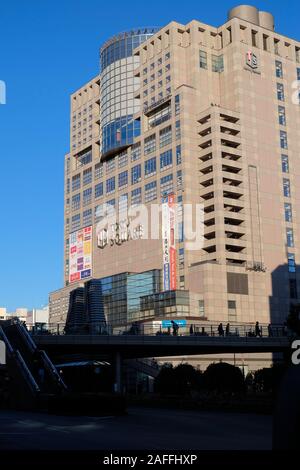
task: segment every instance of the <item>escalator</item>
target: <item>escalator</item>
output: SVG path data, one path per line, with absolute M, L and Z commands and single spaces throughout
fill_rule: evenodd
M 11 392 L 14 397 L 16 402 L 21 402 L 33 404 L 42 402 L 42 397 L 60 395 L 67 391 L 67 387 L 49 358 L 45 351 L 39 350 L 30 335 L 25 326 L 19 322 L 9 321 L 0 321 L 0 339 L 6 344 L 7 366 L 8 372 L 12 379 L 13 385 Z

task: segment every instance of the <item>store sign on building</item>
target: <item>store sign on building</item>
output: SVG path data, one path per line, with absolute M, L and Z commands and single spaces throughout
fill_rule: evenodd
M 142 225 L 140 224 L 133 228 L 130 226 L 130 222 L 127 220 L 122 222 L 118 223 L 111 224 L 108 228 L 104 228 L 97 233 L 97 244 L 98 248 L 103 249 L 107 246 L 111 246 L 115 245 L 119 246 L 126 242 L 130 240 L 135 240 L 143 238 L 144 230 Z
M 259 62 L 258 57 L 253 51 L 249 50 L 246 54 L 246 65 L 247 65 L 246 69 L 249 70 L 250 70 L 255 73 L 260 73 L 259 70 Z

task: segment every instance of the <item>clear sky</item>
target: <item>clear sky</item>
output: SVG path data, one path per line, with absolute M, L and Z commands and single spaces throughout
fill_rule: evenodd
M 6 81 L 7 93 L 7 105 L 0 105 L 0 205 L 1 209 L 0 236 L 1 257 L 0 280 L 0 306 L 5 306 L 11 310 L 17 307 L 38 307 L 47 303 L 49 291 L 62 287 L 63 259 L 63 169 L 64 155 L 69 150 L 69 94 L 98 73 L 98 62 L 99 47 L 108 38 L 118 32 L 141 26 L 162 26 L 173 20 L 184 23 L 194 19 L 217 26 L 226 20 L 227 10 L 241 2 L 230 0 L 214 0 L 210 2 L 195 0 L 104 1 L 98 0 L 2 0 L 0 8 L 0 80 Z M 277 32 L 300 39 L 299 22 L 300 5 L 298 0 L 285 1 L 259 1 L 249 3 L 274 14 Z

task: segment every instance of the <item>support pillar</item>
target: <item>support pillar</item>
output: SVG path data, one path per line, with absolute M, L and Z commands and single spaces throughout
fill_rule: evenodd
M 117 393 L 122 393 L 122 361 L 121 354 L 118 352 L 116 352 L 115 355 L 114 359 L 115 359 L 115 372 L 114 391 Z

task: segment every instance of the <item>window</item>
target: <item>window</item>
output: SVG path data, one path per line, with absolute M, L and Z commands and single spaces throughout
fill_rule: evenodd
M 75 159 L 76 157 L 77 167 L 85 165 L 91 162 L 92 160 L 92 151 L 90 150 L 88 151 L 76 156 Z
M 127 193 L 119 196 L 119 219 L 121 220 L 125 218 L 127 218 L 128 206 L 128 195 Z
M 156 135 L 154 134 L 145 139 L 144 144 L 144 154 L 146 155 L 155 151 L 156 149 Z
M 100 221 L 104 216 L 104 204 L 98 204 L 100 205 L 96 205 L 94 209 L 94 222 L 96 223 Z
M 165 71 L 168 72 L 170 70 L 171 66 L 172 65 L 168 64 L 165 66 Z
M 79 174 L 72 176 L 72 191 L 76 191 L 76 190 L 80 189 L 81 181 L 81 175 Z
M 145 178 L 146 176 L 148 177 L 156 173 L 156 157 L 154 157 L 146 161 L 145 162 L 145 169 L 144 167 Z
M 160 169 L 167 168 L 165 167 L 170 167 L 172 164 L 172 150 L 167 150 L 167 151 L 162 153 L 160 156 Z
M 280 131 L 280 145 L 282 149 L 287 149 L 288 147 L 287 137 L 287 133 L 284 131 Z
M 229 322 L 233 322 L 236 321 L 236 301 L 232 300 L 228 300 L 228 318 Z
M 106 173 L 108 174 L 112 172 L 115 168 L 116 164 L 116 159 L 114 158 L 111 159 L 106 162 Z
M 300 81 L 300 69 L 298 66 L 297 71 L 297 80 Z
M 203 51 L 200 50 L 199 57 L 200 64 L 200 68 L 205 69 L 207 69 L 207 52 Z
M 177 187 L 178 189 L 182 187 L 183 185 L 183 175 L 181 170 L 177 171 Z
M 106 193 L 109 194 L 115 191 L 115 177 L 113 177 L 109 178 L 106 182 Z
M 123 153 L 119 154 L 118 159 L 118 167 L 121 168 L 127 165 L 128 163 L 128 157 L 127 152 L 121 152 Z
M 88 209 L 83 212 L 83 227 L 85 227 L 91 225 L 92 225 L 92 209 Z
M 286 120 L 285 107 L 281 106 L 278 106 L 278 112 L 279 120 L 279 124 L 283 126 L 286 126 Z
M 72 196 L 72 210 L 75 211 L 73 210 L 78 210 L 80 207 L 80 193 L 77 194 Z
M 99 198 L 103 196 L 103 184 L 102 182 L 96 185 L 95 186 L 95 199 Z
M 159 131 L 159 142 L 160 148 L 165 147 L 163 146 L 169 145 L 172 141 L 172 128 L 170 125 Z
M 83 205 L 85 206 L 91 203 L 92 199 L 92 188 L 89 188 L 83 191 Z
M 289 283 L 290 297 L 292 299 L 296 299 L 298 298 L 297 289 L 297 284 L 296 279 L 289 279 Z
M 140 164 L 133 167 L 132 166 L 131 173 L 131 184 L 135 184 L 141 180 L 141 166 Z
M 175 115 L 178 115 L 180 112 L 180 95 L 176 95 L 175 98 Z
M 177 145 L 176 148 L 176 163 L 177 165 L 181 164 L 182 161 L 181 156 L 181 145 Z
M 99 179 L 103 177 L 103 164 L 101 163 L 99 163 L 95 165 L 95 167 L 94 176 L 95 180 Z
M 285 101 L 284 92 L 284 85 L 280 83 L 277 83 L 277 99 L 281 101 Z
M 162 195 L 167 195 L 173 192 L 173 177 L 172 173 L 161 178 L 160 182 L 161 192 Z
M 120 188 L 126 186 L 128 183 L 128 173 L 126 170 L 118 175 L 118 187 Z
M 294 238 L 293 229 L 291 228 L 287 228 L 286 231 L 287 246 L 290 248 L 293 248 L 294 246 Z
M 184 268 L 184 248 L 179 248 L 178 253 L 179 264 L 179 268 L 182 269 Z
M 170 59 L 170 52 L 169 52 L 165 54 L 165 59 L 166 61 Z
M 212 71 L 214 72 L 218 72 L 220 73 L 224 71 L 224 62 L 223 55 L 218 56 L 214 55 L 212 55 Z
M 287 155 L 281 155 L 282 167 L 282 172 L 285 173 L 289 173 L 289 159 Z
M 141 157 L 141 146 L 140 142 L 133 145 L 132 144 L 131 151 L 131 161 L 136 161 L 140 159 Z
M 92 181 L 92 168 L 90 168 L 83 171 L 83 186 L 84 186 L 91 183 Z
M 132 189 L 131 196 L 131 203 L 132 205 L 136 205 L 141 204 L 142 200 L 142 196 L 141 189 L 140 187 L 133 190 Z
M 171 106 L 169 102 L 167 105 L 154 112 L 149 116 L 148 121 L 149 128 L 152 128 L 156 126 L 161 124 L 171 118 Z
M 75 214 L 77 215 L 72 216 L 71 223 L 71 232 L 78 230 L 79 230 L 80 226 L 80 221 L 81 219 L 80 214 Z
M 205 315 L 205 305 L 204 300 L 201 299 L 197 302 L 199 302 L 199 313 L 200 317 L 204 317 Z
M 285 178 L 283 180 L 283 192 L 285 197 L 291 197 L 290 182 L 290 180 Z
M 252 44 L 253 47 L 257 47 L 257 31 L 251 30 L 251 34 Z
M 276 73 L 276 77 L 279 78 L 283 78 L 283 71 L 282 62 L 281 62 L 277 60 L 275 62 Z
M 285 217 L 285 221 L 288 222 L 292 222 L 292 205 L 289 203 L 285 203 L 284 205 Z
M 145 201 L 146 203 L 151 201 L 157 199 L 157 185 L 156 180 L 145 185 Z
M 288 268 L 289 272 L 294 273 L 296 272 L 295 258 L 295 254 L 293 253 L 288 253 Z
M 175 136 L 176 140 L 180 139 L 181 135 L 181 127 L 180 120 L 178 120 L 177 122 L 176 120 L 175 129 Z

